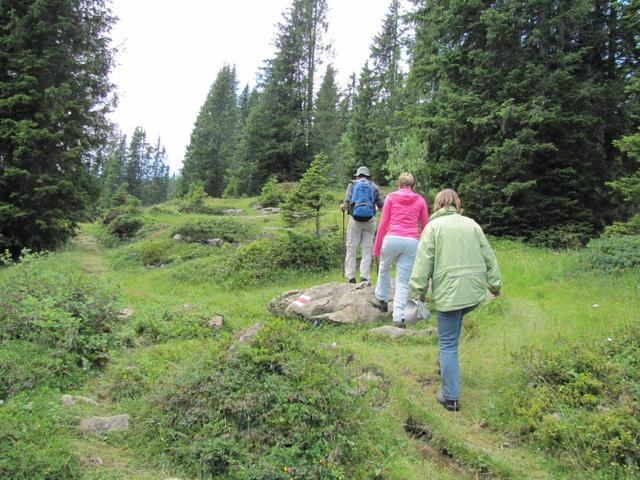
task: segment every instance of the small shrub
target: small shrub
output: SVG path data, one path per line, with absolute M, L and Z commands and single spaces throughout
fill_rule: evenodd
M 568 344 L 556 351 L 549 352 L 536 348 L 522 349 L 515 358 L 522 376 L 508 399 L 507 410 L 511 416 L 511 427 L 538 445 L 564 458 L 577 469 L 597 470 L 606 478 L 628 478 L 640 474 L 640 446 L 637 441 L 637 433 L 640 429 L 640 406 L 637 401 L 637 393 L 640 389 L 640 329 L 635 327 L 612 338 Z
M 128 213 L 118 216 L 109 223 L 107 227 L 107 232 L 121 240 L 124 240 L 132 238 L 144 224 L 143 220 L 139 217 L 138 217 Z
M 605 228 L 605 235 L 640 235 L 640 213 L 637 213 L 625 222 L 615 222 L 611 225 Z
M 173 229 L 171 236 L 179 234 L 193 242 L 202 242 L 212 238 L 219 238 L 227 242 L 238 242 L 245 241 L 255 236 L 256 233 L 254 228 L 248 224 L 239 220 L 231 218 L 215 218 L 200 219 L 194 220 L 178 226 Z
M 104 243 L 110 244 L 111 237 L 120 240 L 124 240 L 132 238 L 140 229 L 145 224 L 140 217 L 140 211 L 138 207 L 138 202 L 136 198 L 125 194 L 125 201 L 117 206 L 110 209 L 102 216 L 102 223 L 105 227 L 108 238 L 104 238 Z
M 62 363 L 54 369 L 68 375 L 76 368 L 87 368 L 103 364 L 107 359 L 111 343 L 110 326 L 115 314 L 116 291 L 99 279 L 85 274 L 73 266 L 58 266 L 46 258 L 10 267 L 0 284 L 0 342 L 18 340 L 31 343 L 49 350 L 53 364 Z
M 141 265 L 149 267 L 157 267 L 186 261 L 197 258 L 205 257 L 217 252 L 213 249 L 202 245 L 174 241 L 172 240 L 160 239 L 141 242 L 131 245 L 119 251 L 115 258 L 116 264 L 121 265 Z
M 218 345 L 208 342 L 205 346 L 201 341 L 193 340 L 176 341 L 155 345 L 145 348 L 133 349 L 122 355 L 110 365 L 104 377 L 107 384 L 110 398 L 116 400 L 128 398 L 137 398 L 154 391 L 156 383 L 181 368 L 191 368 L 184 366 L 205 361 L 202 357 L 204 351 L 208 360 L 219 354 Z
M 71 420 L 63 414 L 58 402 L 59 394 L 45 392 L 34 395 L 25 395 L 16 397 L 0 407 L 0 479 L 21 479 L 73 480 L 83 478 L 79 462 L 70 440 L 65 435 L 65 430 L 71 428 Z
M 149 413 L 155 420 L 144 433 L 154 448 L 167 452 L 173 462 L 188 474 L 197 477 L 270 479 L 289 478 L 362 478 L 361 466 L 368 458 L 362 416 L 366 405 L 362 397 L 354 397 L 346 359 L 327 349 L 320 349 L 305 337 L 300 326 L 277 320 L 259 331 L 252 345 L 240 345 L 235 355 L 220 354 L 207 367 L 195 372 L 189 369 L 162 389 Z
M 147 312 L 143 315 L 138 316 L 133 326 L 136 334 L 143 339 L 144 343 L 158 343 L 179 338 L 183 339 L 210 338 L 217 336 L 220 331 L 213 331 L 205 326 L 206 320 L 212 316 L 208 310 L 203 312 L 195 308 L 192 310 L 176 310 L 160 309 Z
M 207 195 L 201 182 L 194 182 L 189 187 L 188 193 L 178 203 L 178 210 L 183 213 L 206 214 L 222 214 L 221 208 L 215 208 L 207 205 L 208 195 Z
M 0 399 L 6 400 L 22 391 L 30 390 L 39 385 L 58 387 L 64 386 L 68 382 L 73 369 L 66 365 L 63 358 L 56 358 L 49 349 L 26 341 L 18 340 L 9 340 L 0 343 L 0 384 Z
M 606 235 L 590 241 L 582 254 L 583 264 L 587 269 L 597 270 L 610 273 L 640 267 L 640 236 L 628 236 Z
M 589 239 L 593 237 L 594 230 L 591 225 L 584 223 L 576 223 L 557 226 L 549 229 L 533 233 L 527 240 L 532 244 L 544 247 L 558 249 L 573 249 L 581 247 L 585 245 Z
M 226 263 L 221 269 L 221 274 L 235 285 L 252 285 L 266 281 L 278 279 L 284 271 L 309 272 L 327 271 L 340 266 L 342 261 L 342 248 L 340 238 L 335 234 L 325 235 L 319 238 L 313 235 L 288 232 L 273 239 L 261 239 L 243 246 L 228 259 Z
M 263 207 L 278 207 L 281 203 L 285 201 L 290 192 L 296 184 L 290 183 L 279 183 L 276 176 L 272 175 L 263 186 L 258 201 Z

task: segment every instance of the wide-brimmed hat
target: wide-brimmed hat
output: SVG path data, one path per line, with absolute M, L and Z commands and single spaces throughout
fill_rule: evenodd
M 362 176 L 370 177 L 369 169 L 365 166 L 360 166 L 357 170 L 355 177 Z

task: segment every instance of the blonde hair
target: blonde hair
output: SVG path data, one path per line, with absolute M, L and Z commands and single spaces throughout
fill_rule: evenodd
M 461 204 L 460 199 L 458 195 L 454 190 L 450 189 L 446 189 L 439 192 L 436 196 L 434 202 L 434 211 L 437 211 L 444 207 L 455 206 L 455 207 L 459 214 L 463 213 L 463 209 L 461 208 Z
M 407 172 L 404 172 L 400 174 L 398 178 L 397 183 L 398 188 L 408 187 L 413 188 L 415 185 L 415 179 L 413 175 L 412 174 Z

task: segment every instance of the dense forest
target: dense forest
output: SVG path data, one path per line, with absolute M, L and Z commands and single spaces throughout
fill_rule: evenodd
M 107 0 L 2 0 L 0 10 L 0 250 L 51 249 L 67 241 L 79 222 L 110 206 L 123 191 L 150 205 L 199 187 L 212 197 L 256 195 L 267 182 L 297 182 L 321 153 L 335 182 L 345 182 L 360 163 L 369 166 L 377 182 L 385 184 L 406 169 L 416 174 L 422 192 L 453 186 L 462 195 L 468 211 L 489 233 L 563 246 L 580 244 L 607 228 L 626 235 L 640 233 L 640 78 L 640 4 L 637 0 L 411 1 L 391 0 L 378 34 L 372 40 L 369 59 L 346 85 L 337 85 L 327 33 L 327 0 L 292 0 L 275 32 L 275 52 L 259 73 L 256 86 L 239 86 L 234 66 L 226 64 L 218 73 L 195 121 L 179 178 L 170 178 L 162 140 L 149 144 L 142 126 L 129 139 L 107 121 L 117 99 L 109 75 L 117 55 L 108 35 L 115 20 Z

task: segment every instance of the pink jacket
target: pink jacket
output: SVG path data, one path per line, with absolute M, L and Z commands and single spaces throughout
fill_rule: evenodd
M 419 239 L 422 231 L 425 227 L 428 221 L 428 208 L 426 202 L 422 196 L 414 192 L 409 188 L 403 188 L 387 195 L 385 199 L 380 221 L 375 239 L 373 251 L 373 256 L 379 256 L 384 238 L 387 235 Z

